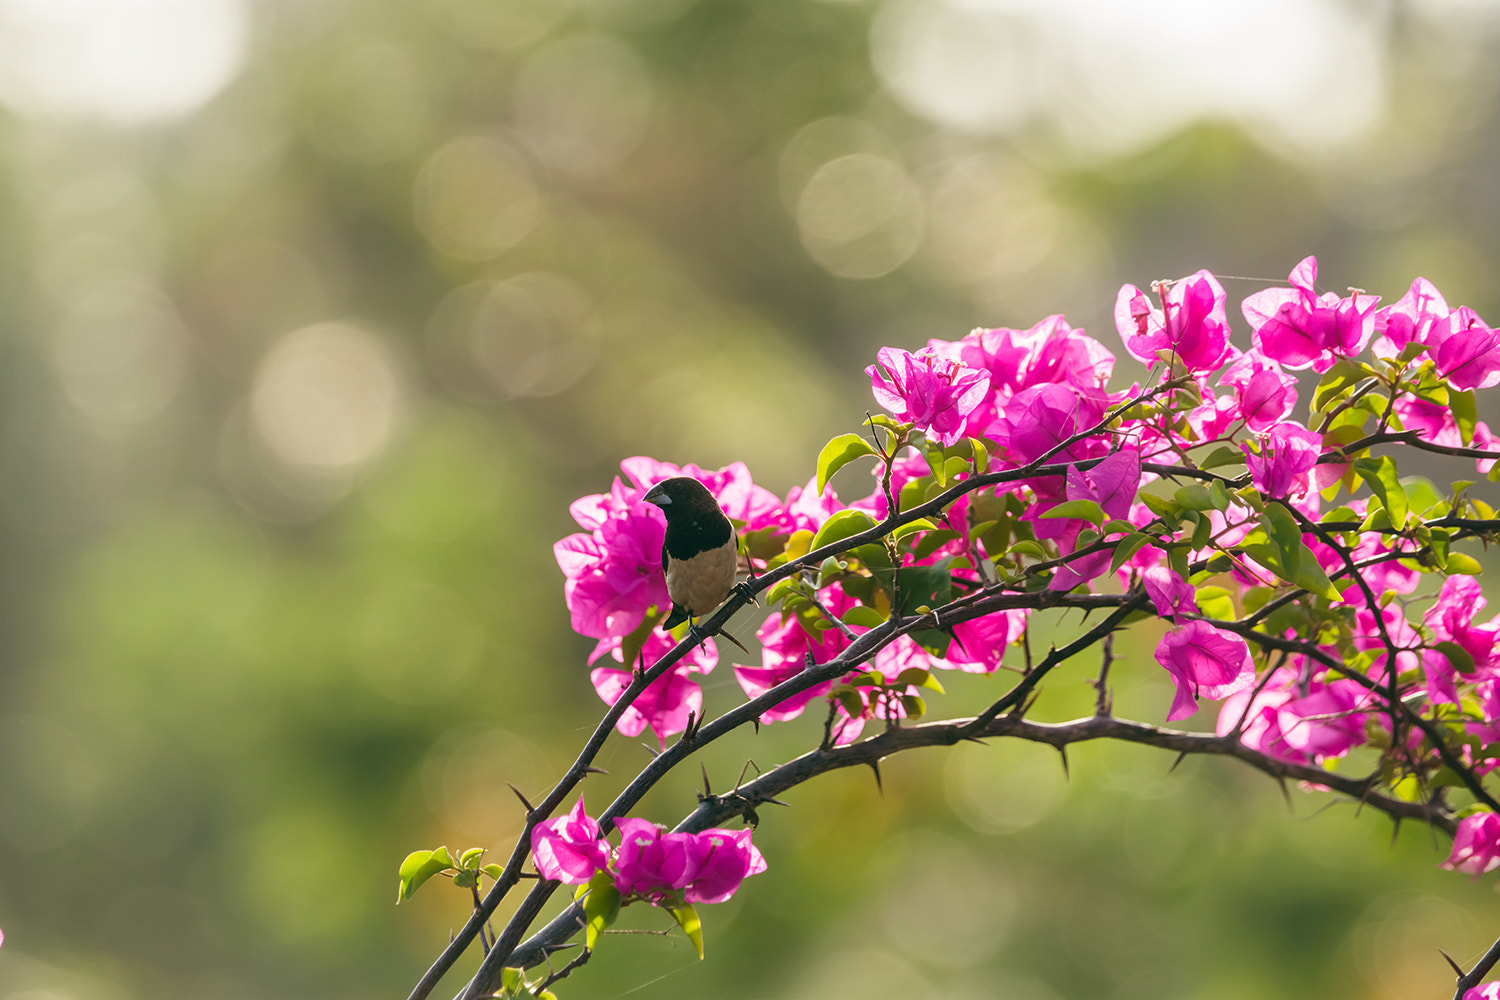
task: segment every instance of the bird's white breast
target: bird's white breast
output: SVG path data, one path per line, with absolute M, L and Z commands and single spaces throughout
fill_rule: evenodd
M 670 559 L 666 572 L 667 589 L 671 600 L 694 616 L 706 614 L 726 599 L 734 583 L 738 557 L 736 539 L 732 536 L 722 547 L 701 553 L 687 560 Z

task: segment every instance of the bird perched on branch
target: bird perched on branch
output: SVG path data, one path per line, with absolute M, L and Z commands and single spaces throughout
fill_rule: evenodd
M 695 478 L 679 476 L 666 479 L 652 487 L 644 496 L 644 500 L 660 508 L 667 519 L 662 558 L 672 611 L 661 627 L 668 631 L 683 622 L 710 612 L 726 599 L 734 588 L 738 561 L 738 545 L 734 526 L 706 487 Z M 724 632 L 725 637 L 740 645 L 730 634 Z

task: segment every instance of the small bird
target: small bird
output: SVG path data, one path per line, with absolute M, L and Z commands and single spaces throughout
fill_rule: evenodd
M 683 622 L 710 612 L 726 599 L 734 588 L 738 561 L 738 545 L 734 526 L 706 487 L 695 478 L 680 476 L 666 479 L 652 487 L 643 499 L 661 508 L 666 519 L 662 558 L 672 610 L 662 627 L 668 631 Z

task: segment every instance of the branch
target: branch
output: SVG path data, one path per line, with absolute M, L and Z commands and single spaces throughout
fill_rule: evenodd
M 1181 754 L 1206 754 L 1235 758 L 1278 780 L 1292 779 L 1323 785 L 1396 819 L 1418 819 L 1453 835 L 1457 827 L 1454 814 L 1438 804 L 1405 801 L 1375 791 L 1372 778 L 1354 779 L 1308 764 L 1297 764 L 1266 755 L 1229 736 L 1180 731 L 1101 715 L 1056 724 L 1042 723 L 1007 714 L 979 725 L 979 719 L 959 719 L 888 730 L 878 735 L 847 746 L 816 749 L 774 769 L 730 793 L 703 799 L 694 811 L 675 827 L 674 832 L 699 832 L 724 823 L 823 773 L 853 766 L 869 766 L 895 754 L 923 747 L 950 746 L 964 740 L 987 738 L 1015 738 L 1063 749 L 1070 744 L 1100 739 L 1113 739 L 1157 747 Z M 574 904 L 512 952 L 509 965 L 527 967 L 534 965 L 578 931 L 577 913 L 582 909 Z

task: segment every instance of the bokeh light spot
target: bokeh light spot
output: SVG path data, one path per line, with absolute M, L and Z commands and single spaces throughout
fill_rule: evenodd
M 487 136 L 469 135 L 452 141 L 428 158 L 419 175 L 416 186 L 416 212 L 419 228 L 436 249 L 459 259 L 489 259 L 507 251 L 527 235 L 537 222 L 541 211 L 541 195 L 530 168 L 520 154 L 508 144 Z
M 376 457 L 392 435 L 401 409 L 402 389 L 394 360 L 377 336 L 349 322 L 317 324 L 286 335 L 262 362 L 252 391 L 251 407 L 255 431 L 276 459 L 288 466 L 316 472 L 337 472 L 356 469 Z
M 517 126 L 541 158 L 552 168 L 581 177 L 598 177 L 616 166 L 638 146 L 646 130 L 652 102 L 650 81 L 641 60 L 626 45 L 608 36 L 601 35 L 558 40 L 531 57 L 517 79 L 514 98 Z
M 189 114 L 215 96 L 238 73 L 248 40 L 250 17 L 243 0 L 0 0 L 0 100 L 22 114 L 41 116 L 88 116 L 126 125 L 169 120 Z
M 137 424 L 161 413 L 175 398 L 185 374 L 187 359 L 185 330 L 170 302 L 156 288 L 121 280 L 98 289 L 81 300 L 62 321 L 52 345 L 52 363 L 67 399 L 86 416 L 105 424 Z
M 892 160 L 870 154 L 858 153 L 838 158 L 822 166 L 805 185 L 798 202 L 797 219 L 804 248 L 823 268 L 840 277 L 869 280 L 891 272 L 916 250 L 923 234 L 925 214 L 920 194 L 904 170 Z

